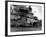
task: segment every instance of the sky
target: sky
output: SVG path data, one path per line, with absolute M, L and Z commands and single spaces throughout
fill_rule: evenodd
M 42 7 L 40 6 L 30 6 L 32 7 L 32 11 L 34 14 L 34 16 L 37 16 L 39 20 L 42 19 Z

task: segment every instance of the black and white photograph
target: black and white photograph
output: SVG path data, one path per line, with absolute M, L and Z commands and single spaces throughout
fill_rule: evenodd
M 42 24 L 42 16 L 41 18 L 42 14 L 41 12 L 42 12 L 41 8 L 42 9 L 39 5 L 37 8 L 37 6 L 32 6 L 28 5 L 30 6 L 26 5 L 28 6 L 24 5 L 11 5 L 10 10 L 10 20 L 11 32 L 14 32 L 19 31 L 17 32 L 22 31 L 35 31 L 39 30 L 37 31 L 41 30 Z M 32 11 L 32 7 L 35 7 L 33 9 L 35 9 L 34 11 L 34 12 L 32 12 L 33 10 Z M 35 11 L 36 9 L 37 9 L 37 11 Z M 38 15 L 39 15 L 39 16 L 38 17 Z
M 8 9 L 8 26 L 7 24 L 8 28 L 8 35 L 16 35 L 27 34 L 31 34 L 44 33 L 44 4 L 41 4 L 37 3 L 39 4 L 35 3 L 28 3 L 16 2 L 8 2 L 8 7 L 7 5 Z

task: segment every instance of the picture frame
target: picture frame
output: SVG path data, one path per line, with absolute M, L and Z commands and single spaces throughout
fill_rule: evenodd
M 39 2 L 31 2 L 19 1 L 5 1 L 5 36 L 18 36 L 31 35 L 36 35 L 45 34 L 45 3 Z M 19 6 L 24 5 L 35 5 L 43 7 L 42 8 L 42 30 L 40 31 L 30 31 L 18 32 L 13 32 L 15 31 L 11 32 L 10 29 L 10 21 L 9 20 L 11 15 L 10 14 L 10 9 L 11 5 L 21 5 Z

